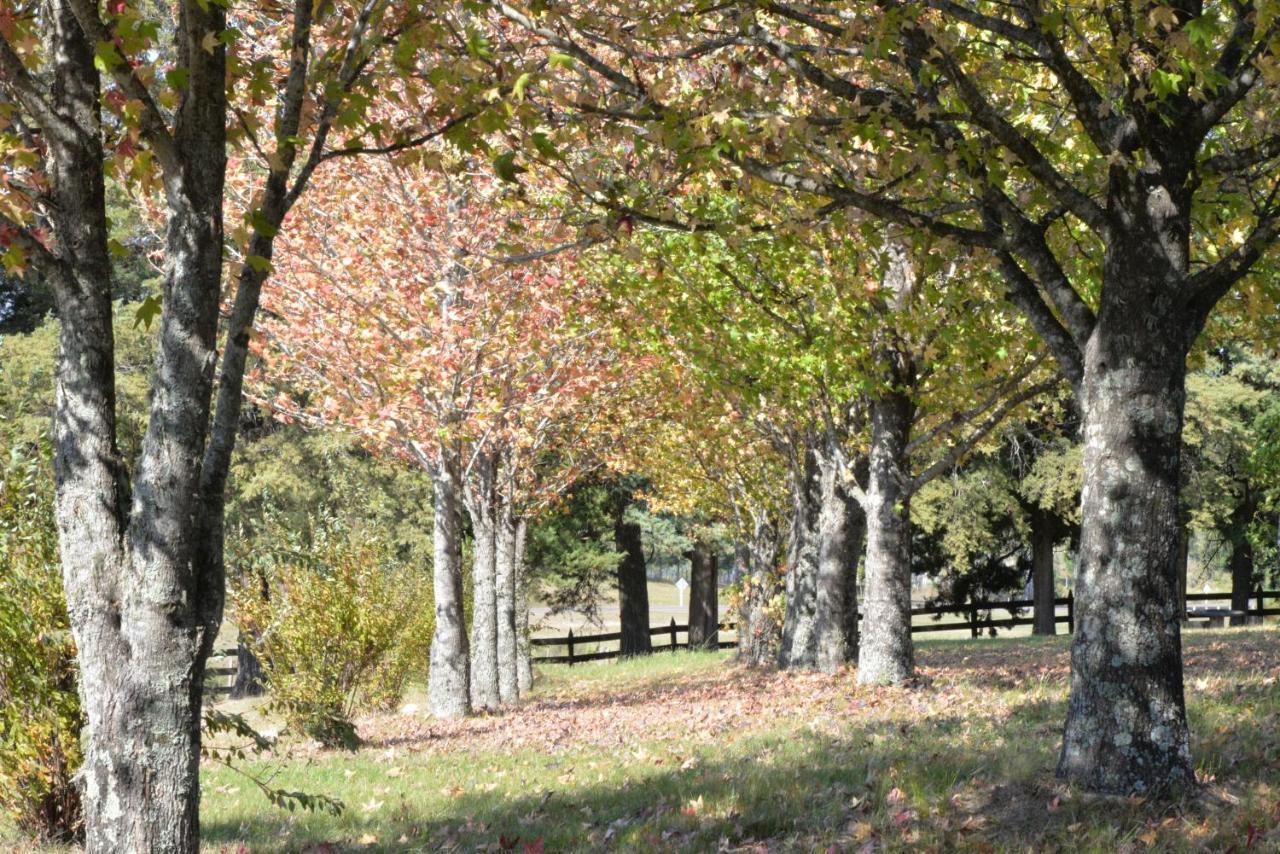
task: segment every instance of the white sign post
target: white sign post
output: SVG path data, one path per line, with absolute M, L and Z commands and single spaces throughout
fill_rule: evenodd
M 678 592 L 679 600 L 679 606 L 684 607 L 684 594 L 689 585 L 685 579 L 681 577 L 675 583 Z

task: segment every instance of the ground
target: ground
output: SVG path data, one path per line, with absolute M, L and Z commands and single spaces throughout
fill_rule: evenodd
M 416 706 L 360 719 L 366 746 L 356 754 L 321 751 L 313 745 L 293 744 L 285 758 L 250 765 L 277 786 L 340 797 L 348 807 L 342 817 L 283 813 L 268 805 L 251 783 L 225 768 L 205 768 L 202 817 L 210 851 L 401 851 L 546 850 L 792 851 L 967 850 L 1175 851 L 1280 850 L 1280 689 L 1276 677 L 1280 635 L 1269 628 L 1190 632 L 1186 640 L 1188 701 L 1202 790 L 1168 803 L 1086 796 L 1058 782 L 1052 775 L 1064 712 L 1068 667 L 1067 639 L 928 641 L 919 644 L 920 685 L 905 689 L 856 687 L 852 672 L 829 676 L 752 671 L 733 664 L 727 654 L 662 654 L 640 661 L 544 668 L 535 694 L 516 711 L 458 722 L 434 723 Z
M 1188 704 L 1201 789 L 1168 802 L 1087 796 L 1053 778 L 1067 689 L 1068 638 L 921 641 L 919 685 L 902 689 L 857 687 L 851 670 L 832 676 L 746 670 L 726 654 L 659 654 L 639 660 L 541 668 L 537 690 L 517 710 L 448 724 L 429 720 L 415 696 L 398 711 L 366 715 L 358 723 L 366 744 L 358 753 L 326 751 L 311 743 L 283 740 L 277 756 L 248 762 L 245 767 L 277 787 L 339 798 L 347 806 L 341 817 L 278 810 L 243 775 L 207 761 L 202 771 L 202 821 L 207 852 L 477 851 L 872 851 L 1280 851 L 1280 632 L 1269 627 L 1190 632 L 1185 639 Z M 0 827 L 0 849 L 20 848 Z M 261 709 L 249 709 L 260 726 L 273 724 Z M 221 708 L 245 711 L 244 702 Z

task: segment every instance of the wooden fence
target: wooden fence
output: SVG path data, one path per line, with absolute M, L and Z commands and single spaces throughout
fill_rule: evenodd
M 978 601 L 969 603 L 914 607 L 911 611 L 912 617 L 931 616 L 935 621 L 912 624 L 912 635 L 948 631 L 968 631 L 973 638 L 985 632 L 1034 625 L 1034 617 L 1023 613 L 1034 606 L 1033 599 L 1019 599 L 999 602 Z M 621 632 L 584 635 L 575 635 L 571 630 L 567 636 L 530 639 L 534 647 L 565 647 L 565 654 L 534 656 L 533 661 L 543 663 L 575 663 L 616 658 L 620 653 L 617 648 L 601 650 L 579 651 L 581 647 L 620 641 Z M 670 637 L 668 642 L 653 647 L 655 652 L 689 647 L 687 642 L 678 644 L 678 634 L 687 634 L 688 626 L 676 624 L 673 618 L 669 625 L 650 627 L 650 637 Z M 1248 617 L 1280 616 L 1280 607 L 1265 608 L 1266 600 L 1270 599 L 1280 603 L 1280 591 L 1257 591 L 1250 595 L 1254 606 L 1242 613 Z M 1075 614 L 1074 595 L 1069 593 L 1066 597 L 1055 597 L 1055 624 L 1066 624 L 1068 634 L 1074 631 Z M 1229 610 L 1231 593 L 1189 593 L 1186 598 L 1189 603 L 1224 603 L 1223 611 Z M 1189 606 L 1188 618 L 1192 623 L 1220 617 L 1199 613 Z M 734 631 L 735 623 L 721 623 L 721 631 Z M 737 647 L 735 641 L 720 642 L 720 648 Z M 940 618 L 958 614 L 962 619 L 944 620 Z M 1008 617 L 998 617 L 997 612 L 1006 612 Z M 1064 605 L 1066 613 L 1056 613 Z
M 620 657 L 620 652 L 618 648 L 585 652 L 576 651 L 580 646 L 621 641 L 621 632 L 615 632 L 576 636 L 571 629 L 566 637 L 532 638 L 529 643 L 535 647 L 548 647 L 565 646 L 567 651 L 564 655 L 533 656 L 532 661 L 540 663 L 565 663 L 571 666 L 576 663 Z M 673 617 L 668 626 L 649 627 L 650 638 L 667 638 L 667 643 L 653 643 L 653 652 L 666 650 L 673 651 L 690 648 L 687 637 L 689 626 L 678 625 Z M 719 623 L 719 632 L 731 632 L 735 630 L 735 624 L 731 622 Z M 730 641 L 718 641 L 718 649 L 736 648 L 737 639 Z M 678 637 L 685 634 L 685 641 L 681 644 Z
M 912 625 L 911 634 L 966 630 L 975 638 L 984 632 L 1035 624 L 1032 616 L 1024 616 L 1025 611 L 1033 607 L 1033 600 L 1021 599 L 1001 602 L 975 602 L 964 604 L 914 607 L 911 616 L 931 616 L 936 620 Z M 618 648 L 582 650 L 586 646 L 620 642 L 621 632 L 575 635 L 571 630 L 565 637 L 533 638 L 530 642 L 533 647 L 565 647 L 565 654 L 534 655 L 533 661 L 546 664 L 568 664 L 616 658 L 620 655 Z M 235 648 L 214 650 L 206 670 L 205 694 L 212 700 L 221 699 L 229 694 L 237 671 L 237 652 Z M 655 641 L 654 652 L 688 649 L 688 625 L 678 625 L 673 618 L 668 625 L 650 627 L 649 634 Z M 1253 592 L 1250 598 L 1254 605 L 1243 613 L 1248 617 L 1280 616 L 1280 590 Z M 1068 633 L 1073 632 L 1075 615 L 1074 596 L 1055 598 L 1055 624 L 1066 624 Z M 1188 593 L 1187 603 L 1223 603 L 1225 612 L 1229 608 L 1231 593 Z M 1190 608 L 1188 616 L 1193 622 L 1211 618 Z M 721 632 L 735 632 L 736 626 L 732 621 L 719 624 Z M 734 648 L 738 642 L 734 640 L 720 640 L 719 649 Z M 963 617 L 958 620 L 941 620 L 948 615 Z M 1278 607 L 1266 607 L 1267 599 L 1277 603 Z M 1056 614 L 1060 606 L 1065 606 L 1066 614 Z M 997 612 L 1005 612 L 1009 617 L 996 617 Z

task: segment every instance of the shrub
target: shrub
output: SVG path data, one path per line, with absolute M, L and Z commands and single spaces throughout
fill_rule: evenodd
M 327 745 L 354 749 L 359 744 L 351 718 L 359 707 L 392 705 L 400 699 L 409 675 L 425 672 L 434 611 L 426 574 L 402 564 L 388 543 L 375 533 L 355 530 L 324 516 L 303 532 L 274 531 L 276 546 L 258 552 L 240 570 L 240 580 L 231 594 L 239 625 L 262 662 L 270 696 L 270 706 L 282 714 L 289 726 Z
M 77 690 L 75 653 L 63 596 L 46 447 L 21 442 L 10 447 L 0 461 L 0 744 L 0 808 L 7 812 L 20 830 L 44 841 L 76 841 L 81 835 L 81 808 L 78 788 L 72 780 L 81 763 L 80 731 L 84 723 Z

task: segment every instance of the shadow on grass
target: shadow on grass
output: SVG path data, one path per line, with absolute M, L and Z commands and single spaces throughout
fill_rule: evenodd
M 759 722 L 760 733 L 687 744 L 639 740 L 619 747 L 575 745 L 547 752 L 405 755 L 403 776 L 373 794 L 387 805 L 367 814 L 350 793 L 367 791 L 342 783 L 346 759 L 328 756 L 289 765 L 279 784 L 345 797 L 350 806 L 345 816 L 283 816 L 263 804 L 227 816 L 216 810 L 204 822 L 205 841 L 216 848 L 245 842 L 251 851 L 468 851 L 541 839 L 546 850 L 747 851 L 860 850 L 871 840 L 879 850 L 1225 850 L 1233 846 L 1280 851 L 1280 805 L 1275 787 L 1280 761 L 1280 689 L 1275 682 L 1275 633 L 1191 634 L 1185 644 L 1193 741 L 1198 766 L 1218 780 L 1198 794 L 1172 804 L 1092 797 L 1072 791 L 1053 777 L 1065 711 L 1067 638 L 1023 646 L 1020 653 L 985 643 L 922 645 L 922 662 L 932 675 L 924 686 L 890 701 L 902 708 L 815 713 L 803 723 Z M 625 685 L 616 696 L 565 697 L 554 693 L 538 700 L 558 708 L 629 707 L 721 680 L 720 670 Z M 941 714 L 911 717 L 912 698 L 962 686 L 972 701 Z M 741 673 L 734 691 L 769 690 L 768 674 Z M 361 775 L 383 771 L 367 753 Z
M 1209 820 L 1225 809 L 1219 800 L 1202 797 L 1171 804 L 1145 804 L 1124 799 L 1098 799 L 1074 794 L 1052 777 L 1059 730 L 1065 710 L 1063 701 L 1039 700 L 1018 705 L 978 726 L 970 716 L 941 716 L 911 724 L 885 720 L 869 725 L 843 720 L 838 733 L 807 730 L 753 737 L 694 751 L 690 761 L 661 755 L 637 758 L 612 779 L 582 785 L 564 775 L 590 778 L 590 753 L 542 758 L 520 790 L 462 791 L 429 805 L 408 799 L 376 817 L 363 818 L 356 803 L 342 819 L 306 815 L 284 822 L 265 808 L 243 821 L 205 823 L 206 842 L 231 846 L 244 840 L 252 851 L 267 850 L 346 850 L 397 851 L 467 850 L 541 839 L 546 850 L 822 850 L 831 845 L 858 851 L 869 839 L 890 850 L 932 846 L 941 850 L 986 849 L 1112 850 L 1173 816 L 1181 823 Z M 407 784 L 435 793 L 441 787 L 431 776 L 432 764 L 450 761 L 442 757 L 408 773 Z M 1266 762 L 1249 762 L 1248 772 L 1266 777 Z

